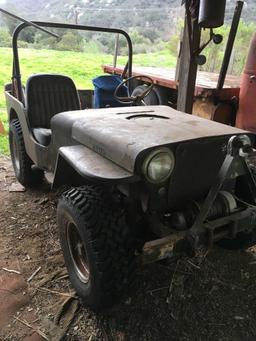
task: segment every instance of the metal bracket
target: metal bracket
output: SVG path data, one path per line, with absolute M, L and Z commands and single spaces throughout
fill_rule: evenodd
M 239 136 L 234 136 L 229 140 L 227 148 L 227 154 L 225 159 L 221 167 L 218 175 L 216 181 L 210 190 L 201 209 L 199 214 L 196 219 L 186 238 L 193 248 L 196 249 L 199 243 L 199 236 L 204 233 L 206 229 L 204 225 L 207 219 L 210 210 L 217 196 L 223 185 L 225 180 L 234 178 L 237 174 L 237 170 L 243 169 L 245 174 L 248 174 L 247 180 L 251 191 L 254 202 L 256 205 L 256 183 L 246 161 L 247 157 L 255 154 L 255 150 L 253 150 L 250 139 L 247 135 L 237 135 Z
M 213 29 L 210 29 L 210 35 L 209 39 L 196 50 L 193 53 L 195 56 L 200 54 L 210 43 L 213 39 L 214 36 Z

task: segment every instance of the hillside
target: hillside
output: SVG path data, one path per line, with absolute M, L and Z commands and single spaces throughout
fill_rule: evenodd
M 171 8 L 180 6 L 181 0 L 151 0 L 150 2 L 145 0 L 129 0 L 124 1 L 120 0 L 66 0 L 63 6 L 63 2 L 56 0 L 37 0 L 36 2 L 33 0 L 26 0 L 22 1 L 16 0 L 7 0 L 4 5 L 10 8 L 16 7 L 20 13 L 26 13 L 32 16 L 36 15 L 38 17 L 45 18 L 49 18 L 49 12 L 53 15 L 65 17 L 68 11 L 68 7 L 71 5 L 76 5 L 83 9 L 84 12 L 90 12 L 90 15 L 94 14 L 98 16 L 98 12 L 102 12 L 103 14 L 110 13 L 120 13 L 122 17 L 130 17 L 132 12 L 133 13 L 139 12 L 143 18 L 143 10 L 150 9 L 156 12 L 165 10 L 169 10 Z
M 25 0 L 21 2 L 18 0 L 7 0 L 3 7 L 20 14 L 30 19 L 38 19 L 56 21 L 75 22 L 75 11 L 72 5 L 77 5 L 79 14 L 79 23 L 90 25 L 122 28 L 130 31 L 135 29 L 142 33 L 149 32 L 143 36 L 152 35 L 152 31 L 155 31 L 154 36 L 164 39 L 170 34 L 170 22 L 176 17 L 180 17 L 183 12 L 180 6 L 180 0 L 153 0 L 149 2 L 145 0 L 129 0 L 124 1 L 120 0 L 65 0 L 64 6 L 62 1 L 54 0 Z
M 113 27 L 119 27 L 131 31 L 136 30 L 145 37 L 150 37 L 152 41 L 158 38 L 167 40 L 176 26 L 178 18 L 183 17 L 183 10 L 180 6 L 182 0 L 153 0 L 149 1 L 145 0 L 67 0 L 64 2 L 57 0 L 23 0 L 22 2 L 19 0 L 2 0 L 3 7 L 31 19 L 57 21 L 74 22 L 77 14 L 79 23 L 89 25 Z M 255 0 L 247 0 L 244 10 L 243 17 L 245 21 L 254 21 L 256 14 L 256 4 Z M 226 21 L 230 23 L 236 2 L 235 0 L 227 0 Z M 77 10 L 73 7 L 77 5 Z
M 256 1 L 254 0 L 246 0 L 244 6 L 242 16 L 243 20 L 247 22 L 255 22 L 256 12 Z M 236 4 L 237 1 L 235 0 L 227 0 L 226 20 L 228 22 L 230 22 L 232 18 Z

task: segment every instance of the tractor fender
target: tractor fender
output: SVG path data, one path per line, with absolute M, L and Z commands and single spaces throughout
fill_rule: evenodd
M 92 182 L 131 183 L 139 180 L 140 177 L 120 167 L 114 163 L 88 148 L 82 145 L 76 145 L 74 146 L 69 146 L 61 147 L 59 150 L 54 174 L 53 187 L 58 187 L 65 184 L 80 185 L 81 183 Z

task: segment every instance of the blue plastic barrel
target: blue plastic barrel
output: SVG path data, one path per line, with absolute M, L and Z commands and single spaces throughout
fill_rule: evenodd
M 104 75 L 93 79 L 94 91 L 94 108 L 118 107 L 127 106 L 127 104 L 122 104 L 117 101 L 114 97 L 114 92 L 117 87 L 123 80 L 120 76 L 116 75 Z M 127 97 L 128 95 L 128 90 L 126 86 L 125 85 L 120 88 L 120 89 L 118 93 L 118 96 L 122 97 Z

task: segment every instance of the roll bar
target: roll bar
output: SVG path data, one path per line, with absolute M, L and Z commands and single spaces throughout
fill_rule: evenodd
M 13 73 L 12 75 L 13 83 L 16 89 L 16 95 L 19 101 L 23 102 L 23 95 L 21 78 L 19 58 L 18 45 L 18 39 L 20 32 L 24 29 L 29 26 L 35 26 L 35 25 L 40 27 L 40 29 L 45 27 L 50 28 L 56 28 L 76 30 L 108 33 L 119 34 L 125 37 L 128 45 L 128 57 L 127 70 L 128 78 L 132 76 L 133 49 L 131 39 L 128 33 L 123 30 L 119 29 L 102 27 L 86 26 L 82 25 L 69 24 L 50 22 L 35 21 L 29 22 L 27 21 L 17 26 L 13 33 L 12 41 L 13 51 Z M 129 83 L 128 87 L 130 90 L 131 84 Z M 49 32 L 46 33 L 53 33 L 47 30 L 45 30 Z

